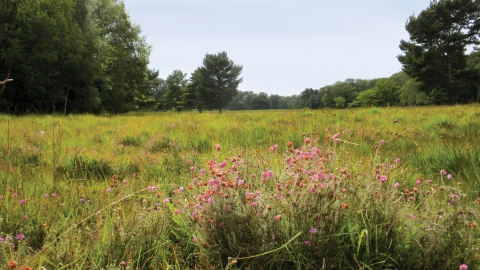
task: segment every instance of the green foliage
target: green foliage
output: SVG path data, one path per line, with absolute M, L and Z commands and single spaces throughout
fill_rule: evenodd
M 229 59 L 226 52 L 222 52 L 217 54 L 207 54 L 203 61 L 203 66 L 197 69 L 192 76 L 192 82 L 197 85 L 197 91 L 199 91 L 199 96 L 202 101 L 201 103 L 213 106 L 221 113 L 223 108 L 237 95 L 238 89 L 238 85 L 244 80 L 239 77 L 242 71 L 242 66 L 236 65 L 233 61 Z
M 375 106 L 384 106 L 397 105 L 399 101 L 399 95 L 400 87 L 394 82 L 390 79 L 381 79 L 376 82 L 374 87 L 370 89 L 364 91 L 359 94 L 356 99 L 361 105 L 366 107 Z
M 18 1 L 6 0 L 0 2 L 0 9 L 4 15 L 0 19 L 2 27 L 2 41 L 0 45 L 0 74 L 6 74 L 10 71 L 15 80 L 0 97 L 1 111 L 14 113 L 39 112 L 43 113 L 58 112 L 66 113 L 75 112 L 90 112 L 97 113 L 103 111 L 118 113 L 154 107 L 153 91 L 156 74 L 147 70 L 150 47 L 146 44 L 139 27 L 131 23 L 125 10 L 123 2 L 118 0 L 81 0 L 77 1 L 57 0 L 26 0 Z
M 432 96 L 433 102 L 438 104 L 447 103 L 453 104 L 459 102 L 465 103 L 477 98 L 478 91 L 473 91 L 467 86 L 473 81 L 478 81 L 479 75 L 470 69 L 466 69 L 466 57 L 465 52 L 468 45 L 477 44 L 480 31 L 480 0 L 440 0 L 431 2 L 429 7 L 421 12 L 417 17 L 411 15 L 405 27 L 410 35 L 410 41 L 401 40 L 400 49 L 405 53 L 397 58 L 402 64 L 404 72 L 421 83 L 421 90 Z
M 170 108 L 175 110 L 179 113 L 184 107 L 184 94 L 187 84 L 187 74 L 179 70 L 175 70 L 167 77 L 166 81 L 167 91 L 164 96 L 165 104 L 166 108 Z

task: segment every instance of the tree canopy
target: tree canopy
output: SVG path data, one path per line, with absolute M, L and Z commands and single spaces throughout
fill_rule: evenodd
M 1 0 L 0 7 L 2 14 L 0 18 L 0 77 L 10 72 L 15 81 L 11 83 L 0 97 L 0 111 L 15 113 L 37 112 L 41 113 L 58 112 L 101 112 L 122 113 L 132 110 L 149 109 L 155 106 L 153 83 L 155 72 L 149 71 L 147 65 L 149 61 L 150 47 L 142 36 L 140 27 L 131 23 L 122 0 Z
M 410 16 L 406 24 L 406 29 L 410 35 L 410 41 L 401 40 L 400 49 L 405 53 L 397 57 L 406 73 L 420 83 L 420 89 L 430 95 L 435 103 L 446 103 L 467 102 L 478 95 L 476 91 L 470 91 L 470 85 L 473 81 L 478 80 L 478 73 L 466 68 L 466 46 L 479 44 L 480 24 L 480 0 L 433 0 L 428 7 L 417 16 Z

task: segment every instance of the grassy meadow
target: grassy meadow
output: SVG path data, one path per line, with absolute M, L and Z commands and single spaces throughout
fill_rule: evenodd
M 18 116 L 0 115 L 0 269 L 196 269 L 457 269 L 464 263 L 471 269 L 480 269 L 480 206 L 480 105 L 467 106 L 387 108 L 368 108 L 345 110 L 236 111 L 195 113 L 150 113 L 113 116 L 73 115 Z

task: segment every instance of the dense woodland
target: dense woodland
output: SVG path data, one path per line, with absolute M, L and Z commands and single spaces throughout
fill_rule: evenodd
M 299 95 L 283 96 L 240 90 L 242 66 L 234 63 L 225 52 L 205 55 L 203 64 L 190 75 L 176 69 L 164 79 L 160 77 L 159 71 L 148 68 L 151 47 L 147 44 L 139 26 L 131 22 L 122 0 L 0 0 L 0 80 L 14 79 L 3 84 L 0 94 L 0 112 L 17 114 L 30 113 L 125 113 L 131 111 L 152 111 L 217 110 L 221 113 L 222 109 L 239 110 L 318 108 L 344 108 L 378 106 L 449 104 L 478 102 L 480 98 L 480 52 L 477 48 L 480 36 L 480 0 L 434 0 L 417 16 L 411 15 L 405 26 L 410 35 L 410 41 L 401 40 L 399 47 L 403 53 L 397 57 L 404 69 L 390 77 L 367 80 L 363 79 L 351 79 L 318 88 L 307 88 Z

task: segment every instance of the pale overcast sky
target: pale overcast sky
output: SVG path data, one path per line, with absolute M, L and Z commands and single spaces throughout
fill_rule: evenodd
M 263 92 L 287 96 L 298 94 L 306 88 L 318 88 L 351 78 L 369 79 L 387 77 L 401 70 L 401 66 L 396 57 L 401 52 L 398 46 L 401 39 L 410 39 L 404 25 L 410 15 L 416 15 L 429 6 L 430 0 L 218 0 L 123 0 L 132 22 L 140 26 L 148 44 L 152 46 L 149 67 L 160 71 L 160 77 L 165 78 L 176 69 L 190 74 L 202 64 L 205 54 L 226 51 L 230 59 L 243 67 L 243 82 L 238 88 L 243 91 Z

